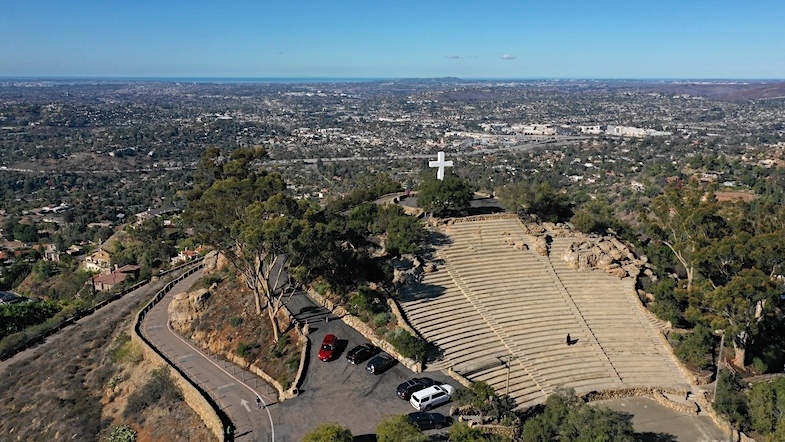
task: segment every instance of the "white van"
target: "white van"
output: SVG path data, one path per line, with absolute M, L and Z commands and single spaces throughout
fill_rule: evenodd
M 443 385 L 435 385 L 413 393 L 410 400 L 410 404 L 419 411 L 426 411 L 444 403 L 449 402 L 454 391 L 453 387 L 444 383 Z

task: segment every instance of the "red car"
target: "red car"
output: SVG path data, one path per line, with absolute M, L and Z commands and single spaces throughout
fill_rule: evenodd
M 329 334 L 324 337 L 322 344 L 318 353 L 319 360 L 324 361 L 328 361 L 333 358 L 336 344 L 336 336 L 332 334 Z

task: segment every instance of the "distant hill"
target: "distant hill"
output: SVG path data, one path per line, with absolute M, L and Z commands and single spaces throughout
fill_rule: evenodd
M 641 89 L 651 88 L 659 92 L 677 94 L 685 94 L 719 100 L 732 101 L 785 98 L 785 82 L 751 82 L 747 83 L 741 82 L 672 82 L 670 83 L 652 83 L 639 85 Z

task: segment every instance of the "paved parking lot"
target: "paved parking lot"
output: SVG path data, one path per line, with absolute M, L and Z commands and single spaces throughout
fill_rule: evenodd
M 426 376 L 458 388 L 458 383 L 440 372 L 416 374 L 399 364 L 378 375 L 373 375 L 365 370 L 365 363 L 354 365 L 348 362 L 345 357 L 346 352 L 356 345 L 368 342 L 363 336 L 336 318 L 325 322 L 326 311 L 307 308 L 302 315 L 297 315 L 300 320 L 307 316 L 312 327 L 309 367 L 298 397 L 272 406 L 270 410 L 276 423 L 276 441 L 287 442 L 300 441 L 306 433 L 322 422 L 336 422 L 350 429 L 354 436 L 373 434 L 378 423 L 387 416 L 393 414 L 406 414 L 415 411 L 407 401 L 399 399 L 395 393 L 397 385 L 413 377 Z M 317 355 L 323 337 L 329 333 L 335 334 L 339 341 L 337 356 L 330 362 L 319 362 Z M 452 402 L 432 410 L 447 415 Z M 299 308 L 293 309 L 294 313 L 300 312 Z
M 590 404 L 603 406 L 630 415 L 632 423 L 642 442 L 719 442 L 728 440 L 727 434 L 717 427 L 709 417 L 704 415 L 698 416 L 687 415 L 662 406 L 650 399 L 641 397 L 625 398 L 593 402 Z

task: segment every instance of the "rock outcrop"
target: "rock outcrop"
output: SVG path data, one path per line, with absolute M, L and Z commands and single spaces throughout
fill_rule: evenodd
M 639 258 L 623 243 L 614 237 L 603 237 L 595 238 L 587 237 L 585 238 L 577 238 L 563 253 L 562 258 L 572 268 L 578 270 L 588 270 L 596 268 L 604 271 L 613 276 L 621 278 L 628 276 L 635 278 L 641 273 L 645 266 L 648 271 L 648 259 L 644 256 Z
M 189 328 L 191 322 L 196 319 L 198 313 L 205 308 L 206 301 L 210 298 L 210 293 L 208 289 L 199 289 L 192 292 L 183 292 L 174 296 L 168 308 L 168 314 L 170 323 L 177 331 L 184 332 Z

